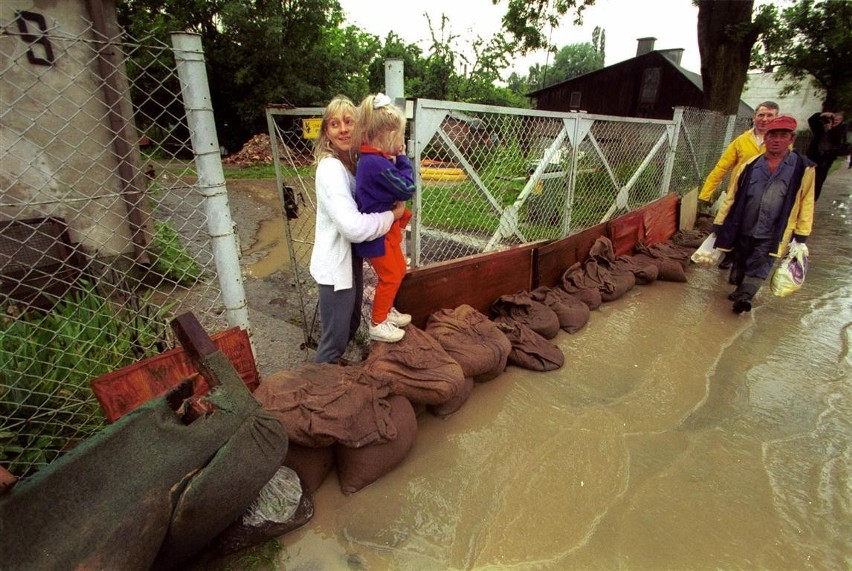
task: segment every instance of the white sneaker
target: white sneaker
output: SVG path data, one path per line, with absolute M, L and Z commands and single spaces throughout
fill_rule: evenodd
M 411 314 L 399 313 L 396 309 L 392 307 L 389 312 L 385 321 L 389 321 L 398 327 L 402 328 L 410 324 L 412 319 Z
M 377 325 L 371 325 L 369 328 L 369 336 L 371 340 L 392 343 L 400 341 L 404 336 L 405 332 L 392 323 L 389 318 L 385 320 L 385 321 Z

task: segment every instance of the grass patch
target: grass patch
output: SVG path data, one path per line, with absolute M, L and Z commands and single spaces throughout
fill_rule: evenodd
M 158 274 L 184 286 L 191 286 L 198 282 L 203 274 L 202 270 L 186 247 L 180 241 L 179 235 L 172 227 L 170 221 L 154 221 L 155 232 L 152 244 L 153 250 L 152 254 L 153 260 L 152 270 Z
M 106 422 L 90 387 L 91 379 L 163 351 L 169 307 L 159 308 L 149 304 L 147 297 L 135 298 L 137 302 L 117 310 L 98 293 L 92 284 L 84 281 L 76 291 L 57 303 L 50 312 L 30 311 L 18 314 L 16 306 L 4 306 L 5 317 L 0 324 L 0 454 L 0 460 L 16 475 L 25 476 L 51 461 L 73 440 L 86 438 L 98 432 Z

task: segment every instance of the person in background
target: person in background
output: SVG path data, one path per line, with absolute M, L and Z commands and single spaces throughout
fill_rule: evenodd
M 826 111 L 819 113 L 815 113 L 808 118 L 808 123 L 813 136 L 807 150 L 806 155 L 816 163 L 816 174 L 815 201 L 820 197 L 821 190 L 832 164 L 844 151 L 846 140 L 846 126 L 843 121 L 843 113 Z
M 384 212 L 390 209 L 395 202 L 411 200 L 416 190 L 411 163 L 405 153 L 404 137 L 405 131 L 405 116 L 386 94 L 367 95 L 359 107 L 355 131 L 355 139 L 360 154 L 356 176 L 356 200 L 359 210 L 364 213 Z M 401 340 L 405 334 L 403 328 L 411 322 L 411 316 L 397 311 L 392 305 L 406 272 L 406 263 L 402 248 L 403 231 L 411 217 L 411 212 L 406 209 L 405 214 L 396 221 L 385 236 L 354 245 L 356 254 L 368 259 L 378 277 L 372 311 L 372 320 L 369 330 L 370 338 L 375 341 L 394 342 Z
M 736 169 L 729 183 L 726 197 L 714 220 L 713 230 L 716 234 L 716 249 L 734 252 L 730 281 L 738 286 L 729 296 L 733 303 L 733 311 L 737 314 L 751 310 L 753 298 L 771 271 L 775 260 L 785 254 L 792 239 L 802 245 L 810 234 L 813 220 L 815 171 L 813 162 L 792 150 L 797 124 L 793 116 L 777 116 L 768 126 L 764 136 L 765 152 L 752 158 Z
M 384 236 L 404 211 L 404 204 L 400 203 L 385 212 L 360 213 L 355 201 L 355 156 L 351 149 L 356 110 L 351 100 L 337 95 L 326 107 L 314 148 L 316 167 L 315 181 L 317 202 L 314 246 L 311 254 L 310 273 L 319 286 L 319 309 L 322 331 L 314 361 L 318 363 L 340 363 L 348 343 L 352 340 L 360 325 L 363 294 L 363 260 L 353 253 L 352 244 Z
M 727 147 L 706 179 L 698 197 L 699 204 L 708 208 L 715 191 L 727 174 L 740 166 L 753 157 L 763 152 L 764 148 L 763 141 L 767 126 L 779 113 L 779 105 L 772 101 L 764 101 L 757 106 L 752 120 L 753 126 L 734 139 Z M 733 256 L 732 252 L 727 254 L 719 264 L 719 269 L 727 269 L 731 267 Z

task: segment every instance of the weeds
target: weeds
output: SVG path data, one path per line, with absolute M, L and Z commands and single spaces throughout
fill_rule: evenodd
M 105 420 L 90 387 L 90 380 L 162 351 L 169 307 L 152 309 L 145 296 L 136 305 L 117 309 L 99 294 L 91 283 L 82 282 L 76 291 L 57 303 L 50 312 L 30 311 L 18 314 L 13 306 L 5 307 L 6 317 L 0 325 L 0 459 L 16 475 L 23 476 L 48 463 L 72 442 L 93 435 L 104 426 Z

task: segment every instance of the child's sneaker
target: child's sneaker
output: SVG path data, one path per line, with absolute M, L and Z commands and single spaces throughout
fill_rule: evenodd
M 398 327 L 404 327 L 410 324 L 412 319 L 411 314 L 399 313 L 396 309 L 392 307 L 389 312 L 385 321 L 389 321 Z
M 405 332 L 392 323 L 389 318 L 385 320 L 385 321 L 377 325 L 371 325 L 369 328 L 369 336 L 371 340 L 392 343 L 400 341 L 404 336 Z

